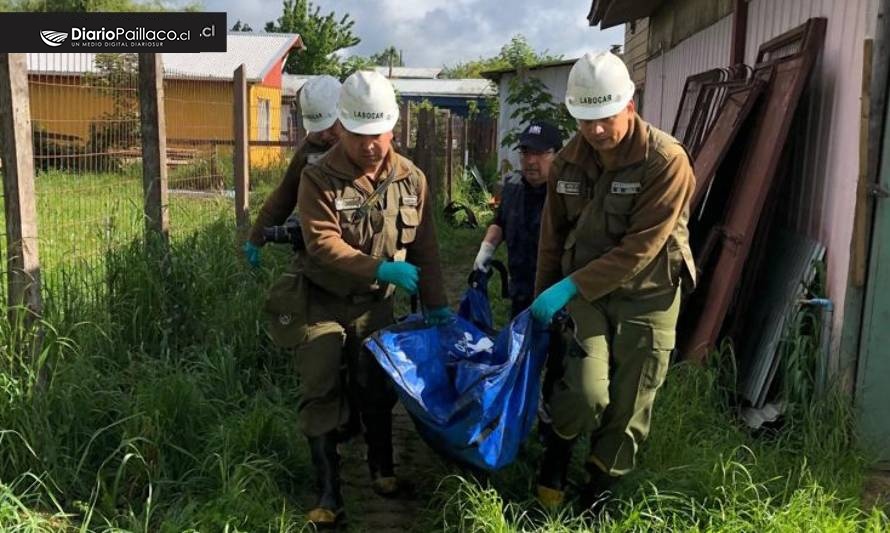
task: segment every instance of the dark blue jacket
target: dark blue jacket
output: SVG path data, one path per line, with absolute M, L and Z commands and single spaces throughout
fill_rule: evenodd
M 493 223 L 501 227 L 508 252 L 508 267 L 510 275 L 510 298 L 530 300 L 534 294 L 537 255 L 541 216 L 547 189 L 546 184 L 536 187 L 529 184 L 522 176 L 520 172 L 516 172 L 506 179 L 502 192 L 502 198 Z

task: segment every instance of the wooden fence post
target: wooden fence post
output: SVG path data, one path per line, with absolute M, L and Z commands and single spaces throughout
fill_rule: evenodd
M 465 172 L 469 165 L 468 136 L 468 125 L 470 120 L 469 117 L 463 117 L 461 121 L 461 134 L 459 144 L 460 142 L 460 152 L 462 160 L 462 165 Z
M 404 154 L 408 154 L 410 138 L 410 130 L 411 126 L 410 124 L 411 116 L 409 102 L 405 101 L 401 105 L 400 114 L 401 130 L 400 128 L 399 144 Z
M 147 241 L 159 236 L 162 242 L 167 242 L 169 236 L 168 190 L 167 173 L 166 122 L 164 110 L 163 71 L 161 55 L 153 53 L 140 53 L 138 58 L 139 74 L 139 90 L 142 148 L 145 227 Z
M 446 202 L 450 202 L 452 200 L 453 192 L 453 179 L 454 169 L 453 152 L 454 136 L 455 118 L 453 114 L 449 112 L 447 121 L 446 134 L 445 170 L 446 178 Z
M 16 54 L 2 53 L 0 59 L 0 151 L 3 160 L 7 250 L 9 319 L 12 324 L 29 324 L 42 314 L 41 282 L 39 258 L 32 136 L 26 54 Z
M 233 159 L 235 186 L 235 206 L 236 224 L 239 229 L 246 229 L 249 225 L 249 146 L 248 113 L 249 109 L 245 68 L 242 63 L 234 72 L 234 148 Z
M 415 148 L 415 162 L 419 168 L 423 171 L 427 178 L 431 194 L 434 198 L 440 189 L 438 179 L 436 165 L 436 115 L 434 109 L 421 109 L 418 114 L 417 129 L 417 138 Z

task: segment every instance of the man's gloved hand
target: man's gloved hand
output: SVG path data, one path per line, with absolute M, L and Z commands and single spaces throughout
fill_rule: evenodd
M 454 312 L 448 307 L 444 306 L 429 310 L 425 314 L 425 320 L 427 324 L 434 325 L 441 325 L 446 323 L 454 317 Z
M 570 300 L 578 293 L 577 287 L 570 277 L 566 277 L 543 292 L 534 300 L 530 308 L 533 316 L 537 321 L 545 325 L 550 323 L 556 313 L 567 305 Z
M 245 258 L 250 265 L 255 268 L 259 267 L 261 263 L 260 256 L 261 249 L 248 240 L 243 244 L 242 251 L 244 252 Z
M 488 272 L 489 268 L 489 264 L 494 254 L 496 247 L 492 244 L 484 240 L 481 244 L 473 265 L 474 270 L 477 271 Z
M 419 269 L 415 265 L 401 261 L 387 261 L 380 264 L 376 272 L 376 277 L 380 282 L 391 283 L 404 290 L 409 294 L 415 294 L 417 290 L 419 278 Z

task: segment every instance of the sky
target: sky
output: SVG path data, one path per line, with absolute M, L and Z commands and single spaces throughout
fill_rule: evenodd
M 346 54 L 371 55 L 391 45 L 402 50 L 405 65 L 416 67 L 433 67 L 450 66 L 460 62 L 496 55 L 514 34 L 521 33 L 535 50 L 574 59 L 587 51 L 608 49 L 612 44 L 623 44 L 623 26 L 601 31 L 589 26 L 586 18 L 591 0 L 316 0 L 312 3 L 321 7 L 322 15 L 334 10 L 338 18 L 347 12 L 355 22 L 352 32 L 362 39 L 360 44 L 347 50 Z M 267 21 L 277 20 L 282 10 L 282 0 L 202 0 L 204 11 L 226 11 L 230 28 L 237 20 L 248 23 L 255 31 L 262 31 Z

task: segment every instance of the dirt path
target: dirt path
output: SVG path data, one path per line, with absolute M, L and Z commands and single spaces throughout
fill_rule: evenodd
M 343 460 L 342 467 L 343 490 L 348 520 L 343 531 L 371 531 L 375 533 L 393 533 L 419 530 L 418 518 L 426 508 L 431 479 L 428 474 L 441 464 L 439 458 L 419 437 L 409 416 L 402 405 L 398 404 L 394 409 L 393 422 L 393 435 L 394 457 L 397 477 L 411 486 L 396 498 L 384 498 L 373 492 L 365 459 L 366 447 L 361 437 L 357 437 L 341 448 Z
M 435 489 L 444 472 L 454 471 L 421 440 L 405 408 L 399 403 L 394 409 L 393 428 L 394 457 L 397 477 L 411 484 L 413 489 L 395 499 L 384 498 L 373 492 L 365 459 L 366 447 L 362 438 L 358 437 L 340 449 L 343 459 L 342 468 L 343 492 L 348 520 L 343 530 L 353 532 L 394 533 L 398 532 L 423 531 L 421 519 L 429 504 L 429 497 Z M 441 243 L 443 248 L 450 251 L 442 256 L 445 287 L 452 309 L 456 310 L 459 299 L 466 288 L 466 278 L 481 235 L 462 232 L 448 242 Z

